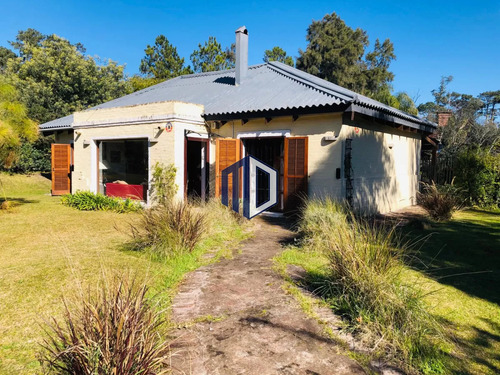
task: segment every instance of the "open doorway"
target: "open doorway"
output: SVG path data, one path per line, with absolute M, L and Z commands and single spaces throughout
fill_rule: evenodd
M 98 166 L 99 164 L 98 187 L 99 193 L 110 196 L 135 199 L 147 201 L 148 178 L 149 174 L 148 167 L 148 141 L 145 139 L 128 139 L 126 140 L 120 140 L 100 141 L 98 144 Z
M 185 146 L 185 194 L 187 198 L 206 200 L 208 196 L 208 181 L 209 175 L 208 171 L 209 165 L 208 160 L 209 144 L 208 139 L 186 137 Z
M 244 153 L 245 156 L 252 156 L 256 158 L 278 171 L 279 175 L 278 188 L 278 203 L 270 211 L 283 211 L 284 207 L 284 137 L 267 137 L 265 138 L 249 138 L 243 139 Z M 262 171 L 258 170 L 257 175 L 257 205 L 265 203 L 269 198 L 269 176 Z

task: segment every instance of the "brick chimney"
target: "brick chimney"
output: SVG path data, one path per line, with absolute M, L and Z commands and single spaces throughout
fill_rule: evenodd
M 248 69 L 248 31 L 246 27 L 242 26 L 236 30 L 236 44 L 235 79 L 235 83 L 238 87 L 247 75 Z
M 448 111 L 440 111 L 438 112 L 437 113 L 437 118 L 438 126 L 446 126 L 448 123 L 452 115 L 452 113 Z

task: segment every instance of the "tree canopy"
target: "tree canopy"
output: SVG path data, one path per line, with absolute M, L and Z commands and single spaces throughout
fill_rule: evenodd
M 156 38 L 154 46 L 147 45 L 145 52 L 145 56 L 141 61 L 139 70 L 143 74 L 161 80 L 171 79 L 181 75 L 193 73 L 190 67 L 185 65 L 185 59 L 180 57 L 175 46 L 172 45 L 164 35 L 160 35 Z
M 82 54 L 85 50 L 81 44 L 73 44 L 57 35 L 41 36 L 34 31 L 27 32 L 19 32 L 16 42 L 12 42 L 13 47 L 19 51 L 19 57 L 10 59 L 5 73 L 17 88 L 19 92 L 19 99 L 26 107 L 30 118 L 39 122 L 46 122 L 101 103 L 126 94 L 128 89 L 124 74 L 124 67 L 111 60 L 105 61 Z
M 372 52 L 366 52 L 369 42 L 367 31 L 358 28 L 353 30 L 335 13 L 324 15 L 322 20 L 313 22 L 308 28 L 306 38 L 308 44 L 305 51 L 299 50 L 299 56 L 296 63 L 297 68 L 364 95 L 366 95 L 390 105 L 396 100 L 391 93 L 394 74 L 389 71 L 390 63 L 396 58 L 392 42 L 388 39 L 381 43 L 377 38 Z
M 9 58 L 10 59 L 17 57 L 17 55 L 11 50 L 5 47 L 0 46 L 0 74 L 6 69 Z
M 37 138 L 37 127 L 35 122 L 28 118 L 26 109 L 24 105 L 18 101 L 18 94 L 14 86 L 8 83 L 6 78 L 0 75 L 0 163 L 3 168 L 9 168 L 16 160 L 19 148 L 22 140 L 33 141 Z
M 263 61 L 266 62 L 273 61 L 277 61 L 288 65 L 293 67 L 295 64 L 293 58 L 293 57 L 287 55 L 286 51 L 281 48 L 282 47 L 276 46 L 271 50 L 266 50 L 264 53 Z
M 190 57 L 195 72 L 206 72 L 224 70 L 234 68 L 235 64 L 235 55 L 234 51 L 235 47 L 233 43 L 230 48 L 223 50 L 220 43 L 218 43 L 215 37 L 211 36 L 203 45 L 199 44 L 197 50 L 194 50 Z
M 475 96 L 468 94 L 464 94 L 448 90 L 448 86 L 453 80 L 453 76 L 443 76 L 437 89 L 431 91 L 434 97 L 434 102 L 429 102 L 419 105 L 418 110 L 431 121 L 438 122 L 438 112 L 449 112 L 451 116 L 446 126 L 439 127 L 436 134 L 443 145 L 443 152 L 452 155 L 458 154 L 462 149 L 481 149 L 490 152 L 500 152 L 500 129 L 496 113 L 495 104 L 500 103 L 498 96 L 500 90 L 485 92 Z

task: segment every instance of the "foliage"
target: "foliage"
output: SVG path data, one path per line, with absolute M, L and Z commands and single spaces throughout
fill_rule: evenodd
M 432 121 L 438 122 L 438 112 L 449 112 L 451 116 L 446 126 L 440 126 L 436 132 L 437 139 L 442 145 L 441 152 L 448 156 L 456 156 L 465 149 L 474 151 L 480 148 L 486 152 L 495 154 L 500 152 L 500 127 L 497 121 L 497 110 L 495 106 L 500 98 L 497 91 L 485 92 L 477 96 L 448 91 L 448 86 L 453 80 L 453 76 L 442 77 L 438 89 L 432 90 L 435 101 L 421 104 L 418 108 L 419 112 Z
M 277 61 L 288 65 L 293 67 L 295 64 L 293 58 L 293 57 L 287 55 L 286 51 L 279 47 L 280 46 L 276 46 L 271 50 L 267 50 L 264 52 L 264 56 L 263 61 L 267 63 L 267 62 L 272 61 Z
M 233 47 L 223 50 L 220 43 L 219 44 L 214 36 L 210 36 L 208 40 L 203 44 L 198 44 L 198 50 L 194 50 L 190 57 L 195 73 L 204 72 L 219 71 L 233 68 L 235 63 L 234 52 L 232 52 Z
M 26 107 L 18 101 L 18 94 L 15 88 L 7 82 L 3 76 L 0 76 L 0 161 L 2 169 L 9 169 L 17 159 L 22 139 L 32 143 L 38 136 L 36 123 L 28 118 Z
M 462 151 L 457 157 L 455 163 L 456 184 L 462 188 L 468 204 L 484 207 L 489 207 L 493 206 L 500 207 L 500 154 L 492 154 L 480 149 L 478 150 L 470 150 Z
M 400 92 L 395 95 L 395 99 L 397 100 L 398 104 L 395 108 L 399 109 L 405 112 L 416 116 L 417 115 L 419 114 L 418 110 L 412 98 L 405 92 Z
M 93 193 L 89 191 L 79 191 L 74 194 L 63 195 L 61 199 L 62 204 L 84 211 L 112 211 L 122 213 L 135 212 L 141 210 L 141 206 L 140 203 L 129 198 L 123 199 L 116 197 L 111 197 L 100 194 Z
M 175 46 L 174 47 L 164 35 L 159 35 L 155 40 L 155 44 L 152 46 L 148 44 L 145 50 L 145 56 L 141 61 L 139 71 L 147 76 L 162 80 L 169 79 L 186 74 L 191 74 L 192 72 L 190 67 L 184 65 L 184 58 L 180 57 Z
M 171 255 L 184 250 L 193 251 L 195 246 L 199 242 L 206 231 L 207 225 L 205 218 L 206 214 L 196 210 L 193 206 L 185 202 L 180 201 L 178 202 L 168 201 L 164 204 L 158 205 L 144 211 L 139 225 L 131 225 L 131 232 L 133 240 L 130 245 L 131 249 L 136 251 L 147 250 L 161 257 Z
M 20 57 L 9 60 L 6 72 L 19 91 L 19 99 L 27 108 L 29 117 L 39 122 L 46 122 L 101 103 L 123 95 L 127 92 L 127 86 L 124 75 L 124 67 L 111 60 L 103 61 L 84 55 L 85 50 L 81 44 L 73 44 L 59 36 L 53 35 L 34 36 L 35 41 L 27 41 L 22 31 L 18 35 L 19 42 L 12 43 L 14 47 L 19 50 Z
M 159 83 L 163 80 L 152 77 L 142 77 L 138 75 L 134 75 L 130 77 L 129 77 L 127 81 L 127 82 L 129 86 L 129 90 L 128 90 L 130 93 L 138 91 Z
M 375 97 L 380 96 L 385 91 L 390 91 L 390 84 L 395 77 L 389 70 L 390 63 L 395 59 L 394 48 L 389 38 L 382 43 L 377 39 L 373 50 L 365 55 L 365 50 L 369 43 L 367 32 L 359 28 L 352 29 L 335 13 L 324 15 L 322 20 L 312 22 L 308 29 L 306 38 L 308 43 L 305 51 L 299 50 L 299 56 L 296 63 L 297 68 L 364 95 Z
M 17 173 L 46 172 L 51 171 L 51 145 L 54 141 L 53 136 L 40 136 L 37 140 L 32 143 L 25 141 L 21 141 L 22 144 L 19 149 L 19 154 L 18 158 L 14 163 L 11 170 Z
M 424 367 L 432 367 L 443 370 L 436 339 L 441 337 L 440 328 L 429 312 L 423 300 L 423 293 L 417 286 L 405 281 L 403 260 L 409 256 L 409 252 L 396 233 L 395 228 L 372 224 L 366 221 L 354 217 L 339 204 L 329 199 L 323 200 L 312 200 L 307 203 L 300 222 L 300 230 L 304 236 L 303 243 L 304 250 L 322 253 L 328 258 L 328 267 L 324 277 L 314 279 L 314 287 L 336 312 L 340 313 L 359 336 L 372 343 L 385 358 L 393 356 L 409 371 L 413 372 Z
M 115 280 L 102 282 L 98 290 L 90 290 L 71 303 L 64 299 L 64 317 L 59 320 L 53 318 L 45 327 L 48 337 L 44 340 L 41 362 L 51 372 L 59 374 L 101 374 L 105 375 L 120 374 L 163 374 L 169 372 L 170 347 L 167 341 L 163 339 L 164 313 L 155 309 L 146 296 L 148 287 L 124 276 Z
M 446 221 L 451 219 L 454 212 L 462 206 L 460 196 L 460 189 L 453 184 L 437 185 L 433 182 L 429 184 L 422 182 L 422 187 L 423 191 L 417 193 L 417 198 L 418 204 L 422 206 L 432 218 L 437 221 Z
M 11 50 L 5 47 L 1 46 L 0 47 L 0 75 L 6 69 L 8 60 L 17 57 L 17 55 Z
M 479 98 L 483 103 L 482 111 L 482 115 L 485 116 L 486 120 L 492 122 L 500 115 L 498 109 L 495 105 L 500 104 L 500 90 L 495 91 L 490 91 L 484 92 L 479 94 Z
M 153 177 L 151 185 L 151 196 L 155 203 L 162 205 L 172 201 L 178 190 L 178 186 L 175 182 L 177 169 L 172 163 L 166 166 L 158 162 L 153 166 Z

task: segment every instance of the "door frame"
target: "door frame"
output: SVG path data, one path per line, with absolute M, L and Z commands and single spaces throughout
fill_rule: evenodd
M 146 140 L 148 143 L 148 191 L 146 199 L 146 203 L 148 206 L 150 202 L 150 198 L 149 194 L 150 190 L 150 182 L 152 178 L 151 153 L 151 146 L 156 143 L 151 143 L 151 137 L 147 135 L 132 135 L 130 136 L 117 136 L 99 137 L 91 138 L 90 148 L 91 156 L 91 174 L 90 191 L 97 194 L 99 193 L 99 178 L 100 146 L 101 142 L 109 141 L 132 140 Z
M 201 198 L 205 202 L 209 194 L 207 194 L 207 189 L 209 190 L 210 171 L 206 169 L 210 167 L 209 159 L 210 151 L 210 142 L 209 138 L 193 137 L 186 135 L 184 138 L 184 199 L 187 199 L 187 147 L 188 141 L 193 141 L 198 142 L 205 143 L 205 152 L 204 159 L 205 163 L 201 170 L 202 175 Z M 203 174 L 205 174 L 205 178 L 203 178 Z

